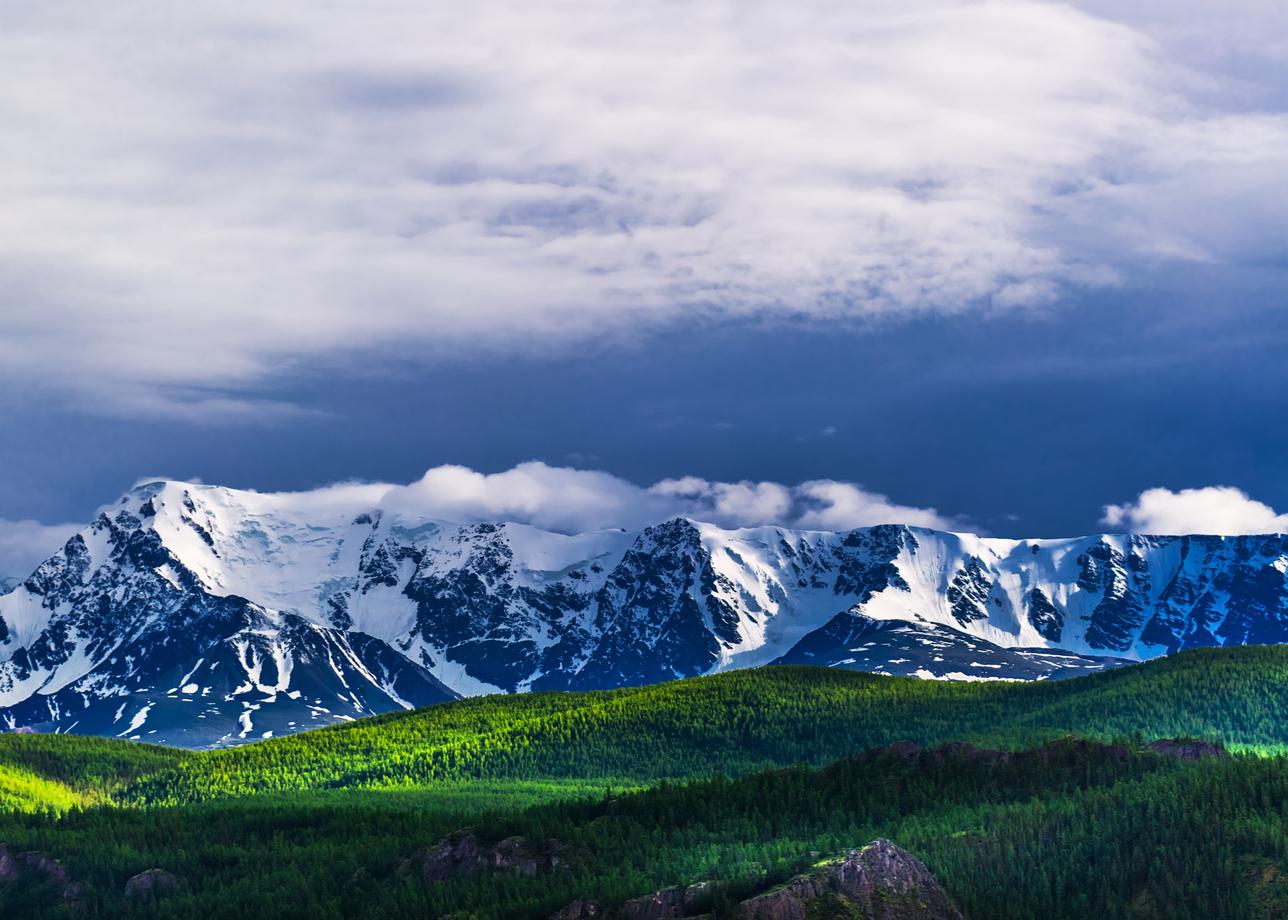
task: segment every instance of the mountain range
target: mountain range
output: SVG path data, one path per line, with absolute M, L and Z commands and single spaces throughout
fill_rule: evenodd
M 506 522 L 456 523 L 330 498 L 326 492 L 270 494 L 163 480 L 138 486 L 108 507 L 32 574 L 0 597 L 0 719 L 10 730 L 69 731 L 201 747 L 229 745 L 378 713 L 485 693 L 616 688 L 767 664 L 820 664 L 886 674 L 962 680 L 1057 678 L 1110 668 L 1191 647 L 1288 641 L 1288 537 L 1104 534 L 1066 539 L 1001 540 L 894 524 L 829 533 L 766 527 L 732 530 L 679 517 L 640 529 L 567 534 Z

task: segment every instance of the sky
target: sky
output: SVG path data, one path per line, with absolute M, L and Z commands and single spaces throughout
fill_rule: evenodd
M 435 508 L 464 518 L 502 516 L 558 527 L 633 526 L 649 514 L 689 513 L 725 523 L 844 527 L 893 520 L 1010 536 L 1060 536 L 1106 529 L 1230 532 L 1287 529 L 1288 360 L 1288 8 L 1272 2 L 929 0 L 773 3 L 364 3 L 0 3 L 0 191 L 0 574 L 28 570 L 98 508 L 141 479 L 168 477 L 265 490 L 304 490 L 350 481 L 420 489 Z

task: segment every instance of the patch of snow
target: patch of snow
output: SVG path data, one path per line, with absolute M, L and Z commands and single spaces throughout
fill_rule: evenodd
M 126 729 L 117 736 L 122 737 L 133 734 L 144 725 L 153 706 L 153 702 L 148 702 L 135 713 Z

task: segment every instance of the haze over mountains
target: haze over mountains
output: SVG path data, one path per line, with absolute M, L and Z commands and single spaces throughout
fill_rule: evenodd
M 488 692 L 612 688 L 772 663 L 814 663 L 882 673 L 953 679 L 1042 679 L 1084 673 L 1191 647 L 1281 642 L 1288 638 L 1288 536 L 1222 536 L 1101 535 L 1055 540 L 992 539 L 895 524 L 834 533 L 770 527 L 730 530 L 679 517 L 639 529 L 566 534 L 515 523 L 451 523 L 328 501 L 319 493 L 266 494 L 178 482 L 153 482 L 127 492 L 0 601 L 0 714 L 7 727 L 113 735 L 196 747 L 243 742 L 375 713 Z

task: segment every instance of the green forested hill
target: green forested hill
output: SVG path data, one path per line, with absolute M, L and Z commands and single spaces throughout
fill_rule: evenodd
M 200 755 L 93 737 L 0 735 L 0 841 L 13 852 L 38 851 L 61 861 L 82 892 L 70 902 L 60 882 L 0 881 L 2 917 L 307 918 L 542 917 L 581 894 L 612 903 L 674 883 L 718 879 L 718 916 L 736 899 L 831 853 L 886 835 L 924 858 L 971 917 L 1275 917 L 1288 910 L 1288 760 L 1276 755 L 1288 747 L 1288 647 L 1196 651 L 1083 679 L 1039 684 L 951 684 L 811 668 L 769 668 L 614 692 L 480 698 Z M 485 875 L 427 883 L 416 871 L 418 852 L 467 825 L 485 846 L 517 834 L 532 842 L 558 839 L 574 856 L 567 871 L 528 877 Z M 1181 736 L 1212 738 L 1249 754 L 1190 764 L 1140 751 L 1144 740 Z M 153 866 L 175 873 L 180 892 L 156 903 L 125 900 L 125 879 Z M 902 739 L 926 746 L 952 740 L 1033 753 L 1001 758 L 954 751 L 850 755 Z M 1070 735 L 1122 743 L 1116 748 L 1067 740 Z
M 722 773 L 737 774 L 777 765 L 822 764 L 856 750 L 904 739 L 925 743 L 956 739 L 1003 747 L 1025 746 L 1070 733 L 1097 738 L 1197 736 L 1219 739 L 1231 746 L 1276 750 L 1288 743 L 1288 646 L 1201 650 L 1076 680 L 1036 683 L 948 683 L 817 668 L 767 668 L 618 691 L 476 698 L 187 758 L 130 788 L 125 797 L 134 802 L 187 802 L 219 795 L 302 789 L 419 785 L 444 780 L 559 778 L 642 782 Z
M 80 790 L 114 794 L 122 803 L 157 804 L 199 801 L 213 797 L 288 790 L 414 787 L 457 781 L 563 780 L 636 784 L 719 773 L 739 774 L 779 765 L 826 763 L 853 751 L 905 739 L 923 744 L 966 739 L 995 747 L 1023 747 L 1067 734 L 1104 739 L 1192 736 L 1219 739 L 1233 748 L 1272 751 L 1288 748 L 1288 646 L 1196 650 L 1133 667 L 1068 681 L 1032 683 L 947 683 L 808 667 L 766 668 L 611 692 L 538 694 L 476 698 L 202 754 L 105 739 L 38 735 L 0 735 L 0 763 Z
M 820 859 L 880 836 L 892 838 L 924 860 L 971 919 L 1010 920 L 1134 917 L 1173 920 L 1283 917 L 1288 909 L 1288 768 L 1283 759 L 1247 755 L 1195 763 L 1065 739 L 1004 760 L 971 751 L 933 749 L 911 756 L 890 752 L 843 760 L 822 769 L 795 768 L 536 804 L 522 810 L 480 807 L 480 801 L 444 802 L 423 791 L 346 792 L 228 798 L 172 808 L 77 808 L 58 818 L 30 815 L 0 816 L 0 838 L 15 851 L 39 850 L 57 857 L 83 888 L 74 904 L 62 899 L 59 886 L 0 882 L 0 917 L 136 917 L 157 920 L 243 920 L 247 917 L 388 920 L 395 918 L 544 918 L 576 898 L 589 897 L 611 906 L 669 885 L 713 880 L 718 884 L 705 906 L 719 918 L 736 916 L 734 904 Z M 423 876 L 424 851 L 444 836 L 468 825 L 484 847 L 518 835 L 537 851 L 558 839 L 568 869 L 527 875 L 488 872 L 436 881 Z M 163 900 L 134 902 L 122 895 L 126 878 L 156 866 L 176 875 L 180 891 Z

